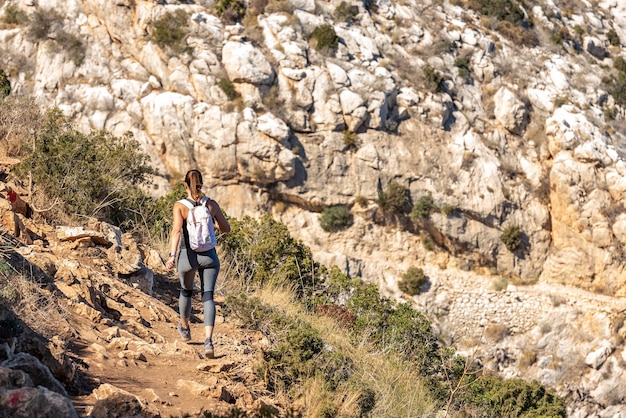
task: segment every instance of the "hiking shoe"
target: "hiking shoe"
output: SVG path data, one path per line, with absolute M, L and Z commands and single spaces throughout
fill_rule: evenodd
M 204 343 L 204 353 L 207 359 L 208 358 L 214 358 L 214 348 L 211 339 L 207 338 Z
M 190 328 L 184 328 L 182 327 L 182 323 L 179 322 L 177 329 L 183 341 L 190 341 L 191 339 Z

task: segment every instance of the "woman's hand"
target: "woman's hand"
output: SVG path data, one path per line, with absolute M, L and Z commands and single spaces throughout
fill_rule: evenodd
M 170 256 L 167 260 L 165 264 L 165 265 L 168 270 L 172 270 L 175 264 L 175 256 Z

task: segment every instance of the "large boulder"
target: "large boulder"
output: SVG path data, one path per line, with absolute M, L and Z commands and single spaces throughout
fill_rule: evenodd
M 494 112 L 496 118 L 505 129 L 511 132 L 519 135 L 522 134 L 529 120 L 529 113 L 527 108 L 523 102 L 516 96 L 516 94 L 506 87 L 503 87 L 498 90 L 494 96 L 495 109 Z

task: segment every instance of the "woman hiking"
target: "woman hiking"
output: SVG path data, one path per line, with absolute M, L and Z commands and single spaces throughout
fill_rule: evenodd
M 187 198 L 176 202 L 173 208 L 173 222 L 170 240 L 170 251 L 166 266 L 168 270 L 172 269 L 176 261 L 181 288 L 179 299 L 179 308 L 180 320 L 177 329 L 183 341 L 191 341 L 190 322 L 195 273 L 199 273 L 201 285 L 205 332 L 204 353 L 207 358 L 214 358 L 214 350 L 212 339 L 216 313 L 214 298 L 214 292 L 216 281 L 220 268 L 220 262 L 215 247 L 215 236 L 213 220 L 215 220 L 220 231 L 226 233 L 230 231 L 230 226 L 220 207 L 217 202 L 204 196 L 201 191 L 203 185 L 201 172 L 194 169 L 188 171 L 184 179 L 184 186 L 187 193 Z M 199 219 L 201 215 L 198 209 L 206 213 L 205 206 L 210 213 L 199 227 L 211 236 L 201 237 L 196 237 L 194 226 L 187 221 Z M 204 246 L 197 244 L 206 238 L 207 241 Z

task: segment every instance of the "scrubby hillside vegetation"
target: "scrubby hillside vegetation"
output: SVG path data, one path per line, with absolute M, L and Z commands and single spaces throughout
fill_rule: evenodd
M 230 412 L 207 405 L 201 416 L 313 416 L 317 417 L 484 416 L 565 417 L 564 401 L 537 382 L 500 378 L 439 342 L 428 318 L 407 303 L 396 303 L 380 294 L 376 286 L 315 262 L 309 248 L 289 234 L 286 226 L 266 216 L 258 220 L 230 218 L 232 233 L 220 236 L 220 250 L 225 264 L 221 288 L 225 301 L 220 308 L 224 317 L 239 323 L 248 334 L 261 334 L 264 342 L 252 364 L 243 365 L 255 371 L 254 392 L 266 398 L 265 406 L 242 402 Z M 167 230 L 172 202 L 181 196 L 181 188 L 159 199 L 148 197 L 141 189 L 150 170 L 132 138 L 120 138 L 101 131 L 82 134 L 55 108 L 40 116 L 33 111 L 36 123 L 25 131 L 34 138 L 15 153 L 21 159 L 9 159 L 10 170 L 4 169 L 2 184 L 20 190 L 23 178 L 32 178 L 31 195 L 36 212 L 32 219 L 16 212 L 4 201 L 0 282 L 2 372 L 6 377 L 0 389 L 1 416 L 78 416 L 68 397 L 86 396 L 115 381 L 107 381 L 107 373 L 86 367 L 92 360 L 82 359 L 80 347 L 87 340 L 74 325 L 88 320 L 134 335 L 135 340 L 154 340 L 128 326 L 125 312 L 110 285 L 137 301 L 127 284 L 137 280 L 101 255 L 108 246 L 104 238 L 83 230 L 82 240 L 63 245 L 62 227 L 92 228 L 99 222 L 111 223 L 107 228 L 120 228 L 123 249 L 134 240 L 146 255 Z M 175 321 L 175 308 L 163 307 L 153 291 L 153 282 L 144 282 L 134 292 L 147 292 L 139 306 L 153 306 L 165 311 L 158 317 L 141 317 L 137 323 L 156 330 L 158 322 Z M 123 411 L 122 394 L 100 395 L 84 411 L 96 417 L 115 416 Z M 29 107 L 14 108 L 10 98 L 4 98 L 3 109 L 12 109 L 5 126 L 18 126 Z M 144 403 L 124 416 L 160 416 Z M 165 350 L 154 352 L 144 347 L 138 351 L 145 355 L 170 356 Z M 34 202 L 51 202 L 42 212 Z M 157 256 L 155 271 L 163 270 L 163 262 Z M 82 270 L 68 269 L 67 265 L 78 262 Z M 17 229 L 17 237 L 32 244 L 27 247 L 13 236 Z M 100 266 L 104 272 L 97 274 L 90 266 Z M 198 362 L 184 357 L 177 361 Z M 114 165 L 123 160 L 133 164 Z M 156 280 L 168 280 L 158 274 Z M 157 342 L 166 343 L 161 335 Z
M 503 377 L 539 382 L 566 399 L 572 416 L 612 416 L 625 407 L 626 385 L 624 248 L 626 244 L 625 82 L 626 6 L 621 1 L 515 0 L 344 1 L 288 0 L 103 1 L 97 0 L 23 2 L 0 0 L 0 138 L 11 183 L 49 228 L 98 217 L 156 248 L 167 237 L 170 207 L 180 190 L 179 178 L 192 166 L 205 173 L 207 189 L 233 219 L 245 220 L 243 237 L 267 214 L 306 247 L 283 249 L 295 257 L 270 274 L 272 261 L 251 250 L 263 274 L 235 262 L 245 283 L 288 280 L 306 312 L 334 312 L 349 305 L 347 291 L 327 308 L 322 296 L 336 265 L 346 280 L 361 279 L 389 303 L 417 309 L 433 326 L 433 335 L 477 366 Z M 117 239 L 107 242 L 130 259 L 107 253 L 114 261 L 113 273 L 147 291 L 151 272 L 137 247 L 121 245 Z M 28 245 L 51 230 L 24 232 L 29 220 L 9 221 Z M 331 271 L 307 276 L 302 273 L 318 263 Z M 452 398 L 444 393 L 433 397 L 438 408 Z M 346 318 L 360 328 L 357 312 Z

